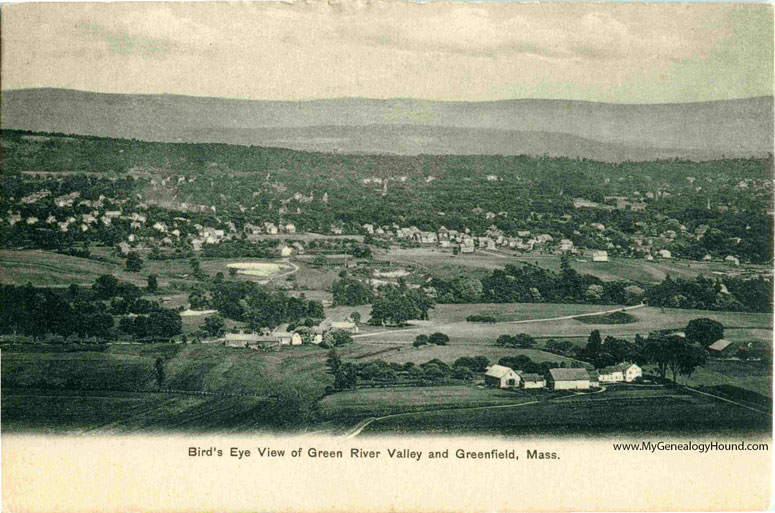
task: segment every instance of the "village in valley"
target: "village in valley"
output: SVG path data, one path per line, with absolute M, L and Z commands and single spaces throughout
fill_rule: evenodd
M 2 267 L 3 430 L 302 430 L 345 435 L 428 432 L 587 434 L 638 431 L 763 430 L 770 426 L 772 305 L 772 162 L 770 158 L 614 164 L 541 157 L 383 157 L 313 154 L 270 148 L 209 145 L 210 160 L 188 160 L 200 147 L 4 130 L 3 134 Z

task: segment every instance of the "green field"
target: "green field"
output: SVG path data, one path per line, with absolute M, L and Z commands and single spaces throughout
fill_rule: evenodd
M 438 331 L 448 334 L 451 338 L 451 345 L 473 345 L 493 342 L 499 335 L 525 333 L 541 339 L 566 339 L 580 343 L 585 342 L 591 331 L 598 328 L 604 339 L 607 335 L 631 339 L 637 334 L 645 336 L 651 331 L 665 329 L 684 329 L 691 319 L 706 317 L 719 321 L 728 328 L 725 337 L 735 341 L 771 341 L 772 325 L 772 314 L 766 314 L 654 308 L 646 307 L 628 311 L 636 321 L 626 324 L 595 324 L 573 319 L 551 320 L 556 317 L 564 317 L 619 308 L 613 305 L 535 304 L 492 304 L 438 305 L 430 313 L 430 321 L 412 321 L 407 329 L 390 329 L 371 327 L 362 330 L 362 335 L 375 334 L 357 338 L 362 343 L 372 343 L 410 344 L 418 334 L 428 334 Z M 469 323 L 464 321 L 466 316 L 481 313 L 506 316 L 517 321 L 536 319 L 551 319 L 546 321 L 525 322 L 517 324 L 499 323 Z
M 378 259 L 399 264 L 409 264 L 441 276 L 450 277 L 464 272 L 479 271 L 482 276 L 493 270 L 502 268 L 508 263 L 528 263 L 557 272 L 560 272 L 561 256 L 548 253 L 517 253 L 509 250 L 487 251 L 479 250 L 472 254 L 453 255 L 452 250 L 434 247 L 404 249 L 393 248 L 378 255 Z M 692 279 L 700 275 L 710 276 L 714 272 L 726 273 L 733 270 L 722 262 L 703 262 L 672 260 L 662 260 L 648 261 L 644 259 L 611 258 L 609 262 L 592 262 L 590 257 L 577 256 L 570 259 L 571 267 L 579 273 L 595 276 L 604 281 L 632 280 L 645 283 L 662 281 L 669 273 L 671 277 Z M 766 266 L 755 266 L 751 269 L 759 271 L 767 271 Z
M 625 388 L 596 394 L 575 396 L 509 408 L 439 411 L 395 416 L 373 422 L 363 431 L 363 435 L 450 434 L 481 434 L 550 436 L 579 435 L 595 436 L 613 433 L 646 433 L 652 436 L 662 434 L 689 436 L 696 433 L 711 433 L 715 435 L 750 432 L 763 433 L 771 430 L 771 416 L 705 397 L 678 390 L 657 387 L 634 390 Z
M 703 386 L 732 385 L 743 389 L 752 391 L 768 397 L 772 397 L 772 380 L 771 367 L 765 362 L 747 362 L 732 360 L 724 360 L 708 359 L 705 366 L 697 368 L 689 378 L 681 377 L 679 382 L 691 386 Z
M 37 250 L 16 251 L 12 250 L 0 250 L 0 283 L 23 285 L 30 281 L 34 286 L 67 286 L 73 283 L 81 285 L 91 285 L 100 274 L 113 274 L 123 281 L 129 281 L 139 285 L 144 285 L 147 274 L 126 272 L 122 265 L 115 263 L 75 257 Z

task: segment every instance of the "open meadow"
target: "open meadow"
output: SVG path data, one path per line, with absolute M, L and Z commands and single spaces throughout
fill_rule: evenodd
M 527 393 L 523 391 L 492 389 L 474 385 L 454 385 L 450 386 L 439 386 L 392 388 L 368 388 L 341 392 L 325 397 L 319 404 L 319 410 L 323 421 L 346 427 L 350 427 L 365 418 L 381 416 L 433 409 L 449 409 L 517 404 L 533 401 L 536 395 L 546 395 L 550 392 Z
M 140 285 L 145 283 L 146 273 L 131 273 L 126 271 L 123 265 L 111 260 L 105 261 L 75 257 L 42 250 L 0 250 L 0 283 L 8 284 L 21 285 L 31 282 L 33 286 L 65 287 L 73 283 L 81 285 L 91 285 L 100 274 L 113 274 L 122 281 L 127 281 Z
M 647 336 L 650 331 L 668 329 L 683 330 L 691 319 L 706 317 L 721 322 L 726 328 L 725 337 L 736 342 L 751 341 L 770 341 L 772 330 L 772 314 L 726 312 L 645 307 L 634 309 L 626 312 L 634 318 L 634 322 L 623 324 L 596 324 L 565 317 L 620 309 L 625 307 L 613 305 L 544 304 L 519 303 L 515 304 L 474 304 L 438 305 L 430 312 L 429 321 L 410 321 L 409 327 L 397 329 L 370 327 L 362 330 L 357 340 L 364 343 L 375 344 L 379 343 L 410 344 L 417 335 L 440 331 L 450 336 L 450 345 L 472 345 L 494 342 L 500 335 L 525 333 L 539 339 L 539 344 L 551 338 L 567 340 L 577 343 L 585 342 L 591 330 L 599 329 L 603 337 L 610 335 L 616 337 L 632 339 L 636 334 Z M 509 321 L 494 323 L 471 323 L 464 320 L 467 315 L 485 314 Z

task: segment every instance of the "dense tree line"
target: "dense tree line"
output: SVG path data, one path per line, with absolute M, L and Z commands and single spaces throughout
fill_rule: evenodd
M 372 304 L 370 323 L 376 325 L 384 325 L 389 324 L 399 326 L 405 325 L 407 321 L 412 319 L 427 320 L 429 310 L 433 308 L 435 304 L 434 300 L 422 290 L 409 288 L 402 280 L 398 286 L 392 285 L 386 285 L 379 288 L 379 294 Z
M 324 317 L 323 306 L 319 301 L 307 300 L 304 296 L 298 297 L 289 296 L 285 291 L 275 291 L 254 282 L 235 280 L 224 280 L 201 284 L 191 292 L 188 299 L 192 309 L 216 309 L 223 316 L 232 320 L 246 322 L 253 331 L 265 328 L 273 329 L 282 323 L 302 323 L 306 318 L 319 319 Z
M 68 289 L 37 288 L 29 284 L 23 286 L 3 285 L 0 289 L 0 333 L 26 335 L 35 338 L 50 334 L 66 337 L 89 338 L 104 340 L 115 338 L 118 334 L 115 329 L 114 316 L 119 316 L 119 332 L 140 339 L 168 339 L 180 333 L 182 325 L 179 314 L 175 311 L 163 308 L 156 302 L 142 299 L 143 290 L 130 283 L 121 282 L 111 275 L 103 275 L 98 278 L 89 290 L 72 284 Z
M 673 279 L 668 276 L 662 283 L 647 288 L 646 299 L 648 304 L 653 306 L 694 309 L 753 312 L 767 313 L 772 311 L 773 295 L 772 283 L 768 280 L 760 279 L 752 279 L 746 280 L 738 278 L 726 277 L 722 280 L 705 278 L 701 276 L 693 280 L 680 279 Z

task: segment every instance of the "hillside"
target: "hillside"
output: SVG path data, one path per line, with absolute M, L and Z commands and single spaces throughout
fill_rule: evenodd
M 771 151 L 773 132 L 773 97 L 681 104 L 629 105 L 557 100 L 510 100 L 487 102 L 449 102 L 403 99 L 382 100 L 355 98 L 290 102 L 241 100 L 163 95 L 115 95 L 56 89 L 29 89 L 2 92 L 2 128 L 129 138 L 165 142 L 219 142 L 235 144 L 285 147 L 302 150 L 406 154 L 462 154 L 547 155 L 588 158 L 605 161 L 646 160 L 677 157 L 700 160 L 731 156 L 762 156 Z

